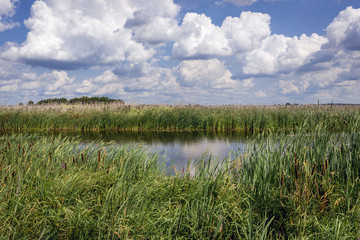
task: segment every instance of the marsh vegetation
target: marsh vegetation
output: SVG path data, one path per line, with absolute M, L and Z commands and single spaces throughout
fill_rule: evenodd
M 114 106 L 85 106 L 70 108 L 63 106 L 2 108 L 0 116 L 3 133 L 0 140 L 0 238 L 9 239 L 357 239 L 360 235 L 360 136 L 359 131 L 360 108 L 351 106 L 247 107 L 230 106 L 225 107 L 181 106 Z M 190 131 L 195 129 L 205 131 L 251 131 L 258 136 L 233 158 L 218 159 L 206 157 L 190 161 L 187 166 L 171 175 L 167 174 L 164 159 L 158 154 L 138 145 L 119 145 L 97 141 L 86 145 L 80 144 L 79 138 L 41 136 L 27 131 L 125 131 Z

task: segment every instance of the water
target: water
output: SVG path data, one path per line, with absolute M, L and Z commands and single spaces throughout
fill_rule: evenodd
M 165 157 L 167 168 L 174 164 L 177 170 L 180 170 L 187 167 L 188 161 L 203 158 L 201 157 L 223 159 L 233 152 L 230 157 L 235 157 L 235 152 L 239 153 L 243 152 L 246 145 L 251 139 L 253 137 L 237 133 L 230 133 L 226 134 L 197 132 L 183 132 L 177 133 L 161 132 L 131 133 L 128 132 L 124 133 L 111 134 L 107 133 L 85 134 L 80 135 L 81 142 L 85 144 L 95 140 L 102 140 L 106 142 L 112 142 L 119 145 L 140 144 L 154 152 L 158 152 L 161 156 Z

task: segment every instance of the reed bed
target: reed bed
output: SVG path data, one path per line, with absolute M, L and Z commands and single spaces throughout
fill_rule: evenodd
M 360 136 L 358 132 L 324 134 L 324 127 L 318 125 L 311 134 L 299 128 L 295 134 L 260 136 L 242 154 L 238 153 L 235 159 L 201 159 L 189 164 L 187 168 L 170 176 L 165 173 L 164 159 L 140 146 L 119 146 L 109 143 L 97 142 L 87 145 L 81 145 L 78 139 L 57 137 L 41 137 L 35 134 L 31 135 L 16 134 L 0 137 L 0 239 L 7 239 L 357 239 L 360 235 L 360 174 Z M 196 169 L 190 168 L 193 163 Z
M 175 131 L 241 132 L 254 133 L 266 131 L 292 130 L 300 127 L 304 129 L 311 130 L 319 124 L 326 126 L 326 131 L 348 131 L 352 129 L 360 130 L 360 106 L 322 105 L 287 106 L 203 106 L 197 105 L 175 106 L 160 105 L 156 106 L 148 105 L 136 105 L 108 104 L 104 105 L 97 104 L 93 105 L 56 105 L 40 106 L 0 107 L 0 132 L 50 131 L 94 132 L 109 131 Z

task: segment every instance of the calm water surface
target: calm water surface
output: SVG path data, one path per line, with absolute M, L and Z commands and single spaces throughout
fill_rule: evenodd
M 121 133 L 111 134 L 107 133 L 89 134 L 84 134 L 80 135 L 81 141 L 85 144 L 95 140 L 102 140 L 106 142 L 113 142 L 120 145 L 140 144 L 152 151 L 158 152 L 162 156 L 164 156 L 168 167 L 175 163 L 177 169 L 180 170 L 185 167 L 186 168 L 188 160 L 193 160 L 200 159 L 202 156 L 216 158 L 224 159 L 231 153 L 232 158 L 235 156 L 235 152 L 239 153 L 243 152 L 246 145 L 253 137 L 242 134 L 234 133 L 227 134 L 195 132 L 188 132 L 174 133 L 164 132 L 160 133 L 156 132 L 149 132 L 145 133 Z

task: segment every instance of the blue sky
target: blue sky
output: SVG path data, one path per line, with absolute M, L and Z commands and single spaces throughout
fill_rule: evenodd
M 0 105 L 11 105 L 50 98 L 89 96 L 105 96 L 124 100 L 129 103 L 174 104 L 203 104 L 210 105 L 233 104 L 283 104 L 288 102 L 303 104 L 322 102 L 351 103 L 360 103 L 360 0 L 217 0 L 211 1 L 195 0 L 44 0 L 40 1 L 0 0 Z

